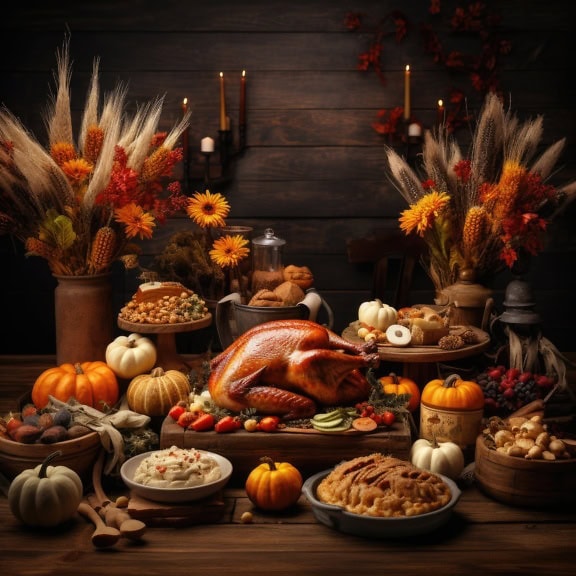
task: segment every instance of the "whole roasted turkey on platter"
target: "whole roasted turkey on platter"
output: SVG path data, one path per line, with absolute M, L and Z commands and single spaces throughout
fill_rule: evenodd
M 219 406 L 237 412 L 251 407 L 261 413 L 280 415 L 286 420 L 310 417 L 315 414 L 319 405 L 348 405 L 368 398 L 370 385 L 361 371 L 362 368 L 377 367 L 380 359 L 373 342 L 360 345 L 351 343 L 321 325 L 311 321 L 294 319 L 272 321 L 256 326 L 244 333 L 219 355 L 212 360 L 208 387 L 213 401 Z

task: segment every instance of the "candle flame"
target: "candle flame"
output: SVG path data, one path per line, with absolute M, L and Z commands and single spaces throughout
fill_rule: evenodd
M 223 72 L 220 72 L 219 76 L 220 74 L 220 78 L 223 78 Z
M 245 77 L 246 75 L 246 73 L 244 69 L 242 72 L 242 77 Z
M 438 107 L 441 108 L 443 107 L 443 101 L 444 100 L 440 99 L 438 101 Z
M 406 65 L 405 69 L 407 73 L 408 72 L 410 71 L 410 65 Z

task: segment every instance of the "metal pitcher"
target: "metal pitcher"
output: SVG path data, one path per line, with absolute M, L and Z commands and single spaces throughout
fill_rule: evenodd
M 261 307 L 242 304 L 240 294 L 236 292 L 226 296 L 217 303 L 215 315 L 216 327 L 222 348 L 226 349 L 239 336 L 254 326 L 270 321 L 288 319 L 307 319 L 315 322 L 321 307 L 325 308 L 328 318 L 327 328 L 332 329 L 334 317 L 331 308 L 315 289 L 308 289 L 303 301 L 294 306 L 272 307 Z

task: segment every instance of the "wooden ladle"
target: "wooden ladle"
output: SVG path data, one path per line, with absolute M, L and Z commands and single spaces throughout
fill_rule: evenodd
M 115 528 L 107 525 L 97 512 L 86 502 L 81 502 L 78 507 L 78 512 L 93 523 L 96 527 L 92 535 L 91 540 L 94 546 L 100 548 L 109 547 L 115 545 L 121 537 L 120 529 Z

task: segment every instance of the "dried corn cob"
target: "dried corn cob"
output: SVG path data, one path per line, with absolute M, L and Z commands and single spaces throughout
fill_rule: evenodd
M 489 217 L 484 207 L 478 206 L 473 206 L 468 210 L 463 227 L 463 236 L 462 236 L 464 252 L 467 254 L 471 254 L 484 240 L 489 230 Z
M 116 246 L 116 233 L 110 226 L 104 226 L 97 231 L 92 246 L 90 261 L 90 267 L 93 272 L 99 272 L 107 268 L 111 264 Z
M 49 244 L 37 238 L 33 237 L 26 238 L 25 247 L 28 253 L 32 253 L 39 256 L 44 258 L 48 261 L 55 257 L 57 252 L 55 248 Z

